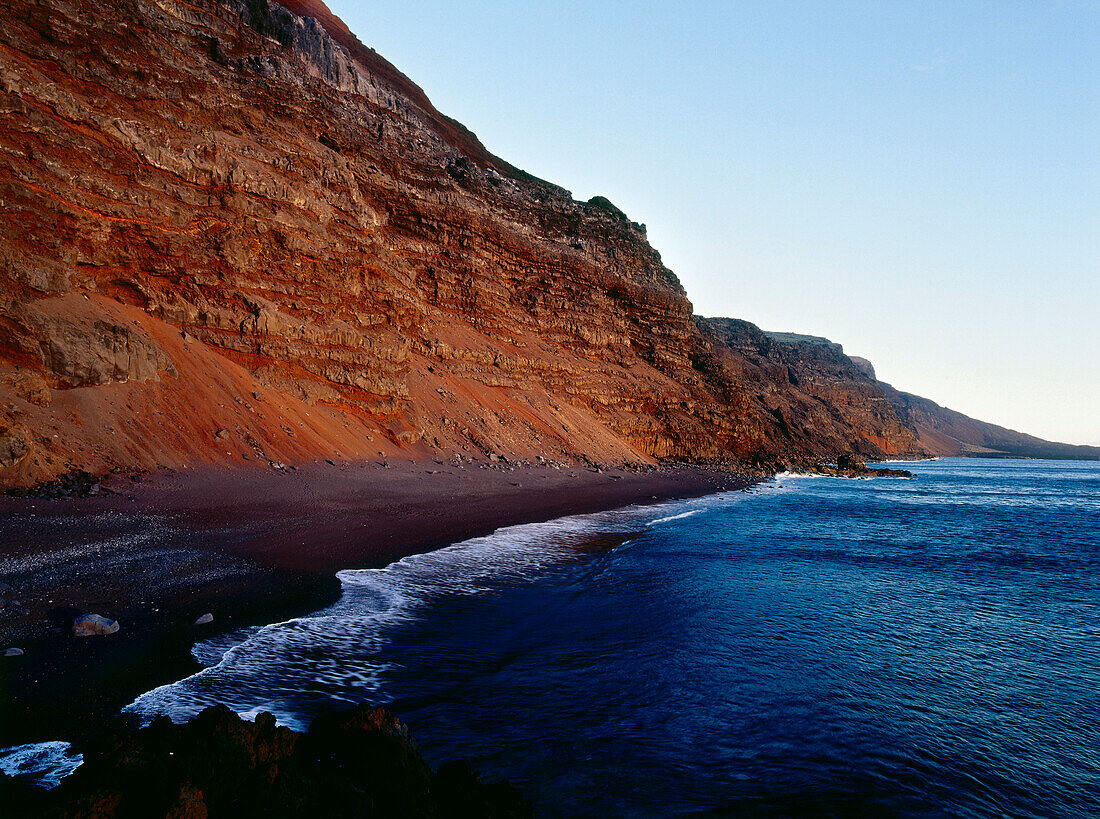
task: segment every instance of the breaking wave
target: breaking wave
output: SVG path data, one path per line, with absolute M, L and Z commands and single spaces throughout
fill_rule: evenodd
M 380 569 L 349 569 L 338 573 L 343 592 L 337 604 L 311 615 L 257 628 L 238 630 L 197 644 L 192 653 L 206 668 L 183 680 L 148 691 L 125 709 L 148 719 L 160 713 L 182 723 L 212 704 L 223 703 L 247 719 L 265 711 L 273 713 L 281 725 L 303 730 L 320 711 L 369 701 L 379 705 L 389 701 L 383 684 L 394 663 L 382 657 L 389 633 L 420 618 L 441 601 L 467 600 L 511 586 L 520 585 L 601 548 L 618 546 L 645 527 L 693 516 L 702 510 L 739 501 L 744 493 L 726 492 L 695 499 L 657 503 L 503 528 L 487 536 L 470 539 L 433 552 L 412 555 Z

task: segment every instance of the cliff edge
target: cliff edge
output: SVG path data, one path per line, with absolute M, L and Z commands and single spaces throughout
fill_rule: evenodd
M 210 464 L 266 468 L 321 458 L 569 458 L 619 464 L 665 458 L 770 462 L 852 452 L 867 458 L 935 454 L 938 439 L 918 432 L 914 415 L 857 366 L 829 347 L 802 356 L 803 342 L 763 334 L 741 322 L 696 319 L 681 284 L 646 240 L 645 229 L 601 196 L 585 202 L 492 156 L 468 129 L 437 112 L 419 88 L 360 41 L 317 0 L 278 4 L 261 0 L 81 0 L 12 0 L 0 26 L 0 484 L 25 486 L 80 467 L 94 472 Z

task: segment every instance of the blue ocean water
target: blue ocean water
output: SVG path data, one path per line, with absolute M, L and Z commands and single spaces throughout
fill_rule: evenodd
M 141 697 L 131 708 L 181 719 L 219 700 L 247 714 L 270 709 L 286 724 L 303 727 L 321 709 L 366 700 L 389 705 L 410 725 L 429 760 L 467 758 L 489 778 L 506 777 L 524 789 L 546 816 L 1100 816 L 1100 463 L 947 459 L 913 464 L 916 480 L 782 477 L 752 490 L 515 527 L 376 570 L 344 571 L 341 602 L 312 616 L 231 635 L 195 647 L 207 670 Z

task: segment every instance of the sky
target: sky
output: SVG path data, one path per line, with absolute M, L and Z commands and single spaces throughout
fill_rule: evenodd
M 823 335 L 873 362 L 880 379 L 977 418 L 1054 440 L 1100 445 L 1100 0 L 787 2 L 783 0 L 707 2 L 449 2 L 375 3 L 329 0 L 330 7 L 356 34 L 424 89 L 437 108 L 471 128 L 492 153 L 585 199 L 602 194 L 647 228 L 649 239 L 684 285 L 698 314 L 746 318 L 765 329 Z

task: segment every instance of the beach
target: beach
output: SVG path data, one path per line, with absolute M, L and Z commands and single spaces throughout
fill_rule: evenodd
M 399 558 L 491 532 L 499 527 L 747 486 L 755 479 L 750 475 L 707 467 L 623 467 L 495 462 L 445 463 L 391 459 L 372 462 L 318 462 L 271 470 L 162 470 L 148 475 L 112 475 L 99 496 L 58 500 L 7 497 L 0 500 L 0 577 L 19 606 L 6 609 L 0 627 L 0 649 L 19 647 L 25 655 L 0 658 L 0 747 L 45 740 L 87 741 L 117 720 L 120 709 L 147 690 L 188 675 L 200 667 L 189 653 L 194 641 L 248 625 L 260 625 L 310 613 L 335 601 L 340 593 L 337 570 L 385 566 Z M 109 636 L 73 638 L 69 629 L 72 617 L 86 611 L 119 621 L 121 630 Z M 196 626 L 195 620 L 209 612 L 214 621 Z

